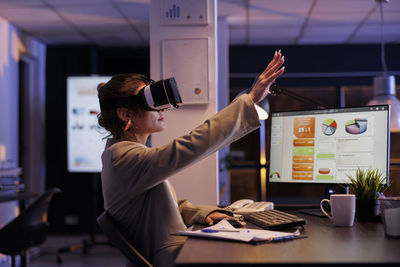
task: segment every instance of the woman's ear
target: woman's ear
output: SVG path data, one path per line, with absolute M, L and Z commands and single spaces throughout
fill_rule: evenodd
M 126 108 L 117 108 L 116 112 L 117 112 L 118 117 L 123 121 L 126 122 L 130 120 L 131 118 L 130 111 Z

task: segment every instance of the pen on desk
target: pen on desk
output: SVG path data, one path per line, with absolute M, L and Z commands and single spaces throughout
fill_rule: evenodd
M 223 232 L 240 232 L 239 230 L 235 230 L 219 229 L 201 229 L 202 232 L 210 233 Z
M 307 236 L 289 236 L 285 237 L 282 237 L 274 238 L 271 240 L 270 241 L 274 242 L 278 242 L 292 240 L 307 238 Z

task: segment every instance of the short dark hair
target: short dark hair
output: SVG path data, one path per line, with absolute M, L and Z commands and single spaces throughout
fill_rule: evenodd
M 138 90 L 144 84 L 148 85 L 151 81 L 150 78 L 145 75 L 139 74 L 123 73 L 125 74 L 118 74 L 112 77 L 107 83 L 103 83 L 99 84 L 97 88 L 98 96 L 99 101 L 120 97 L 124 97 L 133 95 L 137 94 Z M 121 138 L 125 124 L 118 116 L 117 111 L 117 107 L 112 109 L 105 109 L 100 112 L 98 116 L 98 121 L 99 125 L 105 129 L 110 132 L 109 137 L 113 137 L 118 139 Z M 136 104 L 130 108 L 135 112 L 142 107 L 138 104 Z

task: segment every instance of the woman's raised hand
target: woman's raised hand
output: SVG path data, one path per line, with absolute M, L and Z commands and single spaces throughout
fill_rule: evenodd
M 266 68 L 263 73 L 260 74 L 255 84 L 249 93 L 249 95 L 252 99 L 254 103 L 258 103 L 266 97 L 269 92 L 270 87 L 279 76 L 283 74 L 285 67 L 281 67 L 284 62 L 284 57 L 281 52 L 281 50 L 276 51 L 272 59 Z

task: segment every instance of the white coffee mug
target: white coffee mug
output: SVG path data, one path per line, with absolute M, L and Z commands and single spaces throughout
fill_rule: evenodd
M 320 207 L 323 213 L 332 220 L 334 226 L 341 226 L 348 227 L 352 226 L 354 222 L 355 212 L 355 194 L 330 194 L 330 200 L 326 199 L 323 199 L 320 204 Z M 330 206 L 331 210 L 331 215 L 329 215 L 324 209 L 322 204 L 327 201 Z

